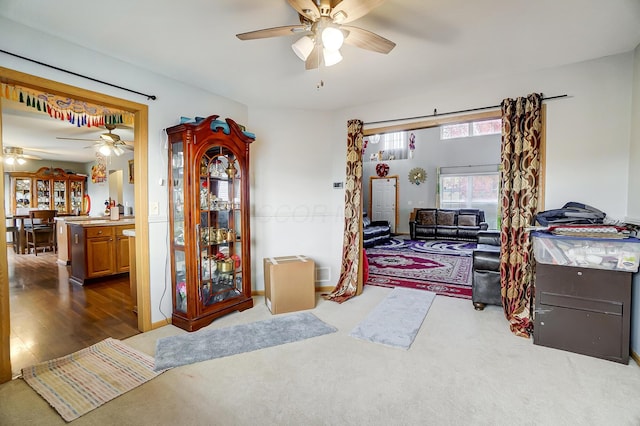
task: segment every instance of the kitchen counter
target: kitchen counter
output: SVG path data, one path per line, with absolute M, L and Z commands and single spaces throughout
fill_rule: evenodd
M 73 222 L 75 224 L 83 227 L 106 226 L 114 226 L 135 225 L 135 221 L 134 217 L 129 219 L 112 220 L 108 219 L 94 219 L 85 221 Z

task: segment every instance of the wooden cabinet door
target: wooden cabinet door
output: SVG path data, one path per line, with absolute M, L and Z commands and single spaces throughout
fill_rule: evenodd
M 116 245 L 115 249 L 116 253 L 116 272 L 119 273 L 124 272 L 128 272 L 130 268 L 129 253 L 129 246 L 128 237 L 120 235 L 116 237 Z
M 115 273 L 115 264 L 114 241 L 112 235 L 103 237 L 87 238 L 86 244 L 87 278 L 91 278 L 108 275 Z

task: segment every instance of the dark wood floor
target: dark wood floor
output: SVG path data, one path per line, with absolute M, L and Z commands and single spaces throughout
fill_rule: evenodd
M 93 282 L 82 286 L 69 283 L 69 267 L 58 265 L 56 261 L 57 256 L 52 252 L 19 255 L 13 252 L 13 248 L 9 246 L 7 250 L 8 256 L 11 332 L 11 359 L 13 375 L 18 375 L 23 367 L 69 354 L 109 337 L 123 339 L 139 333 L 137 329 L 137 318 L 133 310 L 128 274 L 98 282 Z

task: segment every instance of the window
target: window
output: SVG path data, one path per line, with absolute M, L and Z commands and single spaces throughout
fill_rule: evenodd
M 441 126 L 441 139 L 445 140 L 448 139 L 460 138 L 465 137 L 469 137 L 469 123 L 464 123 L 460 124 L 447 125 Z
M 497 229 L 498 223 L 498 207 L 500 175 L 496 166 L 491 166 L 494 171 L 481 171 L 489 166 L 470 166 L 474 171 L 463 171 L 461 167 L 453 168 L 441 168 L 439 179 L 439 207 L 455 209 L 464 208 L 474 208 L 483 210 L 485 214 L 485 219 L 491 229 Z
M 465 123 L 446 125 L 440 126 L 440 136 L 441 140 L 445 140 L 475 136 L 481 136 L 495 134 L 500 134 L 502 130 L 502 123 L 501 119 L 476 121 Z
M 376 153 L 382 150 L 382 160 L 395 159 L 408 159 L 408 137 L 407 132 L 393 132 L 379 135 L 373 135 L 368 137 L 367 146 L 367 152 Z

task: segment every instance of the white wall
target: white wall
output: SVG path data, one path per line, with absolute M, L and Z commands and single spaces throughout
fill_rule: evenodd
M 334 286 L 339 276 L 341 256 L 344 194 L 343 189 L 333 189 L 333 182 L 343 181 L 346 148 L 346 137 L 337 141 L 331 139 L 331 114 L 322 112 L 282 109 L 270 109 L 250 108 L 250 129 L 256 133 L 257 137 L 251 148 L 253 184 L 251 189 L 252 207 L 252 256 L 255 267 L 253 283 L 254 290 L 264 290 L 263 258 L 276 256 L 305 255 L 315 260 L 317 273 L 316 286 Z M 342 175 L 331 172 L 336 165 L 342 165 Z
M 148 105 L 149 113 L 148 131 L 149 137 L 148 176 L 135 178 L 145 178 L 149 181 L 148 202 L 159 202 L 161 215 L 149 216 L 149 248 L 152 322 L 157 322 L 171 316 L 171 291 L 164 292 L 170 287 L 169 275 L 165 271 L 168 265 L 167 187 L 159 185 L 159 179 L 167 180 L 167 157 L 164 129 L 179 123 L 180 116 L 205 116 L 216 114 L 223 118 L 229 117 L 241 124 L 247 123 L 247 107 L 239 103 L 136 67 L 118 60 L 64 41 L 0 17 L 0 48 L 30 58 L 138 91 L 158 96 L 156 101 L 151 101 L 141 96 L 6 55 L 0 53 L 0 66 L 109 95 Z
M 577 201 L 592 205 L 619 219 L 625 218 L 627 209 L 629 164 L 627 159 L 630 147 L 629 142 L 631 92 L 633 51 L 596 60 L 555 68 L 479 81 L 472 80 L 425 89 L 408 98 L 396 99 L 339 111 L 335 116 L 337 121 L 358 117 L 366 122 L 431 114 L 435 107 L 441 113 L 463 109 L 497 105 L 505 98 L 523 96 L 533 92 L 541 92 L 546 96 L 566 94 L 570 97 L 547 102 L 547 147 L 545 209 L 558 208 L 568 201 Z

